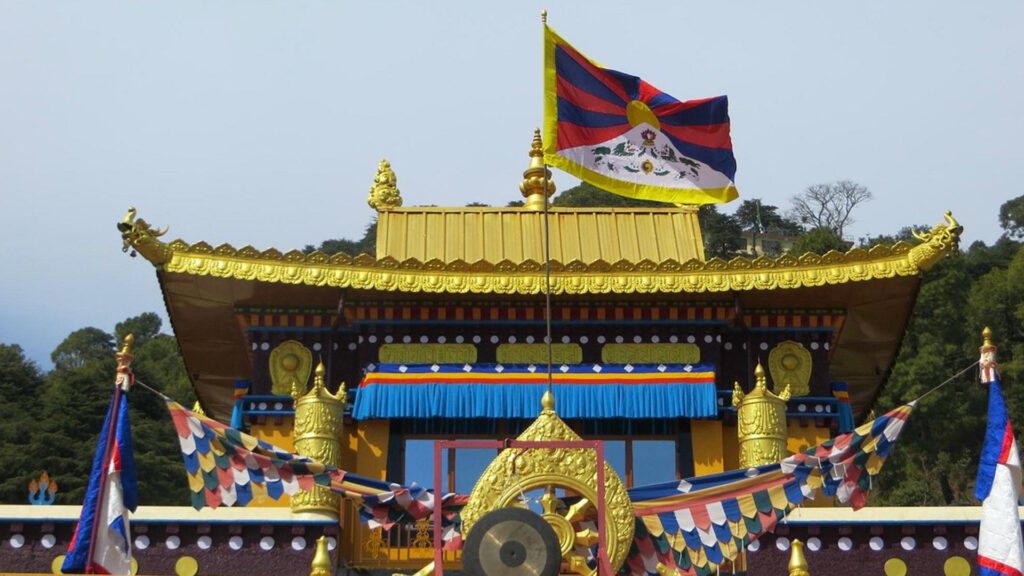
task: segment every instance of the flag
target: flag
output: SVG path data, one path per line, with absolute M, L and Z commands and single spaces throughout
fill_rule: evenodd
M 360 476 L 277 447 L 250 435 L 188 410 L 165 396 L 165 401 L 175 426 L 188 479 L 193 507 L 245 506 L 263 496 L 276 500 L 285 494 L 293 495 L 299 490 L 310 490 L 315 486 L 325 487 L 358 504 L 362 518 L 372 527 L 389 527 L 398 522 L 418 520 L 430 516 L 434 505 L 433 493 L 414 483 L 405 486 Z M 444 522 L 450 523 L 467 497 L 449 494 L 441 498 Z
M 989 401 L 987 427 L 976 481 L 975 496 L 983 502 L 978 545 L 978 565 L 980 576 L 1009 575 L 1020 576 L 1024 570 L 1024 550 L 1018 505 L 1021 480 L 1021 462 L 1002 392 L 999 379 L 993 368 L 989 385 Z
M 106 417 L 95 454 L 89 483 L 79 522 L 76 527 L 61 569 L 62 573 L 131 574 L 131 549 L 128 511 L 134 511 L 137 505 L 137 486 L 126 395 L 116 393 Z M 97 526 L 91 564 L 86 566 L 94 525 Z M 113 445 L 106 462 L 108 436 Z M 115 434 L 108 435 L 111 425 L 115 426 Z
M 727 203 L 738 196 L 734 183 L 736 164 L 732 149 L 726 96 L 680 102 L 637 77 L 602 67 L 588 59 L 545 25 L 544 30 L 544 162 L 608 191 L 632 198 L 682 204 Z
M 631 576 L 657 576 L 658 562 L 683 573 L 702 575 L 714 573 L 714 566 L 736 559 L 748 544 L 763 534 L 773 532 L 776 525 L 818 490 L 857 510 L 865 505 L 872 482 L 890 453 L 915 405 L 911 401 L 857 428 L 774 464 L 647 486 L 635 487 L 628 490 L 637 517 L 635 543 L 626 562 Z

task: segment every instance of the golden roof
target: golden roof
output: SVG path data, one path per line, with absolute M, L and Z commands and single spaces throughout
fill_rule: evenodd
M 467 208 L 395 208 L 378 214 L 377 245 L 377 260 L 392 259 L 403 264 L 410 261 L 442 263 L 446 265 L 500 263 L 511 264 L 517 267 L 535 268 L 544 262 L 544 212 L 520 208 Z M 550 248 L 552 261 L 590 265 L 600 262 L 634 265 L 645 260 L 653 262 L 703 260 L 702 239 L 694 208 L 613 209 L 609 208 L 551 208 L 550 213 Z
M 238 249 L 226 244 L 214 247 L 206 243 L 162 242 L 148 224 L 133 217 L 119 224 L 126 250 L 132 248 L 164 272 L 261 282 L 413 293 L 542 294 L 545 276 L 542 253 L 541 219 L 544 214 L 522 209 L 466 208 L 397 208 L 381 213 L 378 225 L 378 257 L 268 250 L 260 251 L 250 246 Z M 699 238 L 694 213 L 675 209 L 561 209 L 551 214 L 551 285 L 553 294 L 665 294 L 790 289 L 917 275 L 956 248 L 962 228 L 947 211 L 946 222 L 921 235 L 922 243 L 915 246 L 906 243 L 816 255 L 701 260 L 689 230 Z

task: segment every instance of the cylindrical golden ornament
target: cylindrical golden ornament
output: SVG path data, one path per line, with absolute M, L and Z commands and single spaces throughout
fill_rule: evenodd
M 755 370 L 756 388 L 748 394 L 744 394 L 737 384 L 733 396 L 733 405 L 737 407 L 738 436 L 739 444 L 739 465 L 744 469 L 778 462 L 787 456 L 787 437 L 786 402 L 790 396 L 788 385 L 779 397 L 767 389 L 765 372 L 759 363 Z
M 299 390 L 293 390 L 295 417 L 293 432 L 294 446 L 297 453 L 319 462 L 336 466 L 340 464 L 340 439 L 343 429 L 343 414 L 346 393 L 342 384 L 337 395 L 330 394 L 324 384 L 324 367 L 321 362 L 316 369 L 313 388 L 305 395 L 299 394 Z M 341 496 L 319 485 L 308 491 L 299 491 L 291 498 L 291 506 L 293 513 L 326 515 L 338 519 Z

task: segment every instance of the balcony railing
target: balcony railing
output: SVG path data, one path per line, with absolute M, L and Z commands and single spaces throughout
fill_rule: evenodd
M 345 504 L 343 533 L 348 547 L 348 562 L 355 568 L 370 569 L 417 570 L 434 560 L 433 525 L 428 519 L 412 524 L 399 524 L 387 530 L 381 528 L 371 529 L 361 521 L 356 506 Z M 461 569 L 461 551 L 443 551 L 443 557 L 446 568 L 456 570 Z

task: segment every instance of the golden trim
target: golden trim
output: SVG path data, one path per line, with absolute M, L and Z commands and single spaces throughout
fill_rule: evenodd
M 296 250 L 284 253 L 272 248 L 261 252 L 250 246 L 238 249 L 226 244 L 215 247 L 203 242 L 190 245 L 178 239 L 166 245 L 148 232 L 149 226 L 130 226 L 121 232 L 124 240 L 157 267 L 169 273 L 274 283 L 414 293 L 449 293 L 542 294 L 545 278 L 543 264 L 529 259 L 520 263 L 504 260 L 498 263 L 409 259 L 401 262 L 387 257 L 378 260 L 366 254 L 353 257 L 344 254 L 304 253 Z M 668 260 L 658 263 L 649 260 L 608 262 L 600 260 L 587 264 L 574 260 L 567 263 L 552 261 L 551 288 L 553 294 L 701 293 L 735 291 L 788 289 L 823 286 L 888 278 L 915 276 L 957 248 L 962 228 L 947 211 L 947 225 L 938 225 L 927 234 L 928 241 L 915 246 L 905 243 L 817 255 L 746 258 L 678 261 Z
M 271 351 L 268 362 L 272 385 L 271 392 L 276 395 L 290 395 L 295 386 L 305 389 L 313 369 L 312 352 L 301 343 L 295 340 L 287 340 L 280 344 Z

